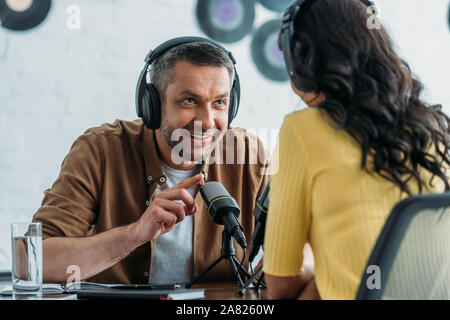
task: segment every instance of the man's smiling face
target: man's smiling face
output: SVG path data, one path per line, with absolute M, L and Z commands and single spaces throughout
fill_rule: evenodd
M 231 83 L 229 72 L 225 67 L 215 66 L 204 66 L 196 65 L 186 61 L 180 61 L 174 65 L 172 78 L 164 94 L 161 116 L 161 126 L 159 130 L 167 145 L 172 149 L 183 140 L 184 147 L 189 145 L 191 153 L 188 160 L 184 155 L 185 161 L 194 161 L 194 159 L 205 158 L 211 150 L 211 146 L 218 134 L 222 134 L 226 131 L 228 124 L 228 112 L 230 99 Z

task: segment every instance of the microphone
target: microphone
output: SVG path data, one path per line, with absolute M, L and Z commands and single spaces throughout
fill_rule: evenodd
M 251 244 L 249 258 L 249 262 L 252 263 L 259 250 L 260 246 L 262 246 L 264 242 L 265 227 L 268 207 L 269 207 L 269 196 L 268 196 L 270 188 L 270 180 L 269 180 L 263 191 L 260 196 L 257 200 L 254 211 L 255 220 L 258 221 L 251 239 L 252 243 Z
M 215 223 L 223 225 L 230 235 L 235 238 L 239 245 L 244 249 L 247 247 L 246 240 L 243 233 L 243 229 L 237 218 L 240 213 L 240 209 L 237 203 L 230 195 L 223 185 L 218 182 L 213 181 L 205 183 L 199 190 L 206 206 L 208 212 L 211 218 Z

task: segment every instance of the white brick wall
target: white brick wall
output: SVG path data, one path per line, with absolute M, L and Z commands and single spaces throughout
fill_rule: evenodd
M 148 50 L 169 38 L 184 35 L 203 35 L 197 25 L 194 16 L 195 0 L 95 0 L 53 0 L 53 7 L 46 21 L 39 28 L 23 33 L 10 32 L 0 27 L 0 249 L 10 255 L 9 224 L 14 221 L 28 221 L 40 205 L 44 189 L 49 188 L 59 172 L 60 164 L 75 138 L 88 128 L 117 119 L 135 119 L 134 92 L 137 78 Z M 378 6 L 404 56 L 429 89 L 428 96 L 434 102 L 441 102 L 449 111 L 450 101 L 448 90 L 450 81 L 450 34 L 445 24 L 448 0 L 377 0 Z M 269 81 L 260 76 L 251 60 L 250 49 L 251 36 L 248 36 L 239 43 L 225 46 L 236 56 L 242 87 L 242 100 L 240 112 L 233 125 L 249 128 L 278 129 L 285 114 L 302 107 L 286 83 L 280 84 Z M 65 12 L 70 5 L 77 5 L 81 10 L 81 30 L 70 30 L 65 26 L 69 15 Z M 258 5 L 255 27 L 277 15 Z M 0 255 L 0 265 L 9 263 Z

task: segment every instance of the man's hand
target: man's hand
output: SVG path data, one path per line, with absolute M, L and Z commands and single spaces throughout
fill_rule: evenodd
M 200 183 L 204 180 L 204 175 L 200 173 L 179 183 L 176 185 L 157 194 L 149 207 L 145 211 L 139 220 L 135 224 L 134 228 L 135 234 L 139 242 L 144 243 L 152 240 L 161 235 L 174 229 L 178 223 L 184 220 L 185 216 L 189 216 L 196 213 L 198 209 L 193 198 L 186 190 Z M 184 205 L 177 201 L 180 200 L 184 203 Z
M 138 246 L 154 238 L 175 228 L 176 224 L 183 220 L 186 216 L 195 214 L 197 210 L 194 199 L 187 190 L 204 180 L 203 173 L 183 181 L 169 189 L 163 191 L 156 195 L 153 202 L 145 211 L 138 221 L 129 225 L 115 228 L 92 236 L 75 238 L 69 237 L 49 237 L 43 241 L 44 277 L 45 282 L 61 283 L 67 281 L 67 266 L 76 265 L 80 267 L 81 273 L 80 278 L 84 280 L 94 276 L 119 262 Z M 180 199 L 185 205 L 175 201 Z

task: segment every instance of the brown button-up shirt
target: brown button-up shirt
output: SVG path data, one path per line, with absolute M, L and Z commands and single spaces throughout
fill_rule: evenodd
M 42 223 L 43 238 L 54 237 L 82 237 L 96 234 L 137 221 L 154 198 L 156 188 L 165 183 L 165 174 L 160 162 L 154 131 L 147 129 L 141 120 L 131 121 L 116 120 L 112 125 L 108 124 L 88 130 L 76 140 L 64 160 L 58 177 L 50 189 L 47 189 L 41 206 L 34 216 L 33 221 Z M 253 210 L 257 198 L 270 178 L 263 173 L 268 163 L 267 154 L 263 150 L 258 139 L 242 129 L 228 129 L 237 138 L 233 139 L 233 150 L 227 150 L 227 143 L 223 143 L 222 161 L 218 160 L 210 164 L 202 165 L 207 181 L 220 181 L 242 209 L 239 216 L 249 248 L 254 226 Z M 215 224 L 209 216 L 199 192 L 194 198 L 199 210 L 194 216 L 193 245 L 194 278 L 220 256 L 223 226 Z M 152 252 L 157 239 L 135 248 L 126 258 L 88 280 L 104 283 L 148 283 Z M 201 280 L 206 281 L 235 281 L 235 276 L 228 261 L 222 261 Z M 235 241 L 236 259 L 242 260 L 243 251 Z M 233 164 L 227 164 L 231 158 L 232 153 L 234 158 Z M 228 138 L 228 133 L 221 139 L 225 142 Z M 210 155 L 219 154 L 216 150 Z

